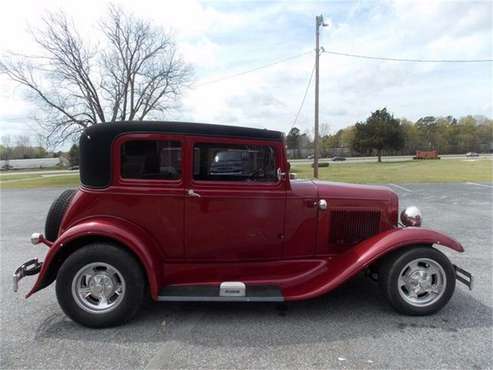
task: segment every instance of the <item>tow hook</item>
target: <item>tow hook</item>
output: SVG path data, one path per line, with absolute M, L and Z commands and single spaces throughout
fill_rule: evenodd
M 13 291 L 16 292 L 18 291 L 18 284 L 20 280 L 26 276 L 29 276 L 37 274 L 40 272 L 42 266 L 42 262 L 38 262 L 37 257 L 26 262 L 16 269 L 13 275 Z

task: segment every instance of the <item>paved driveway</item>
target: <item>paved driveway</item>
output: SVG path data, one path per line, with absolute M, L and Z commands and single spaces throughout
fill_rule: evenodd
M 309 301 L 288 304 L 285 309 L 274 304 L 254 304 L 168 303 L 152 304 L 144 308 L 135 320 L 125 326 L 101 330 L 91 330 L 78 326 L 66 318 L 57 304 L 53 285 L 26 300 L 22 297 L 34 282 L 32 278 L 23 279 L 19 295 L 11 292 L 12 269 L 33 256 L 44 257 L 44 247 L 31 247 L 27 240 L 32 231 L 42 231 L 47 208 L 62 189 L 6 190 L 1 191 L 1 298 L 1 325 L 0 368 L 75 368 L 92 369 L 115 368 L 256 368 L 390 368 L 492 368 L 493 291 L 492 270 L 492 202 L 493 188 L 489 184 L 432 184 L 390 185 L 401 197 L 401 206 L 416 204 L 422 209 L 426 226 L 445 231 L 463 242 L 467 252 L 461 255 L 447 252 L 454 262 L 472 272 L 476 279 L 475 289 L 471 293 L 459 283 L 456 293 L 444 310 L 432 317 L 407 317 L 396 314 L 381 298 L 376 285 L 367 279 L 360 277 L 327 296 Z

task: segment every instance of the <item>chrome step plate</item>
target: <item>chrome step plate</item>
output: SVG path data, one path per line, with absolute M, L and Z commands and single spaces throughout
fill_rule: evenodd
M 242 282 L 223 282 L 220 284 L 220 288 L 219 295 L 222 297 L 244 297 L 246 294 L 246 285 Z

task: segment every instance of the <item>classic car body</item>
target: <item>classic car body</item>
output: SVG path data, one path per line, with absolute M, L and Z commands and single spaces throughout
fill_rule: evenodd
M 100 267 L 93 266 L 106 257 L 97 255 L 103 244 L 128 252 L 127 258 L 142 270 L 143 283 L 155 301 L 287 301 L 311 298 L 327 293 L 360 272 L 370 268 L 374 270 L 387 266 L 383 274 L 407 255 L 396 255 L 395 251 L 412 250 L 423 255 L 423 262 L 407 272 L 404 293 L 417 286 L 415 297 L 431 297 L 440 285 L 452 290 L 439 293 L 449 297 L 443 302 L 428 301 L 428 305 L 420 305 L 414 314 L 432 313 L 448 301 L 455 285 L 455 276 L 471 287 L 472 275 L 447 262 L 433 266 L 434 258 L 426 255 L 436 243 L 462 253 L 461 243 L 441 233 L 420 227 L 421 217 L 418 211 L 405 214 L 419 227 L 400 227 L 398 196 L 387 187 L 344 184 L 333 182 L 290 180 L 283 135 L 279 132 L 228 126 L 169 122 L 156 123 L 117 123 L 113 125 L 98 125 L 87 129 L 81 137 L 81 187 L 58 206 L 56 216 L 51 210 L 47 222 L 59 217 L 55 232 L 47 230 L 52 240 L 40 234 L 33 234 L 33 243 L 44 243 L 50 248 L 43 262 L 30 261 L 14 272 L 15 287 L 23 275 L 40 274 L 28 297 L 57 279 L 57 295 L 64 311 L 77 321 L 89 326 L 105 326 L 125 321 L 123 317 L 105 319 L 112 299 L 125 302 L 124 291 L 134 289 L 140 293 L 141 286 L 134 287 L 122 269 L 112 267 L 111 258 Z M 72 291 L 58 288 L 61 271 L 71 278 Z M 92 244 L 93 254 L 82 252 Z M 81 271 L 71 270 L 70 264 L 76 264 Z M 98 309 L 101 296 L 105 304 L 103 309 Z M 84 264 L 92 266 L 92 271 L 83 270 Z M 78 305 L 62 302 L 74 299 Z

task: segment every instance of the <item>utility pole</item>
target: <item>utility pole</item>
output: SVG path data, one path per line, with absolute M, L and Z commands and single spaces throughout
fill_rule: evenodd
M 315 72 L 315 104 L 314 145 L 314 155 L 313 170 L 314 178 L 318 178 L 319 151 L 319 64 L 320 48 L 319 43 L 320 27 L 328 25 L 324 23 L 323 16 L 324 15 L 316 16 L 316 49 Z

